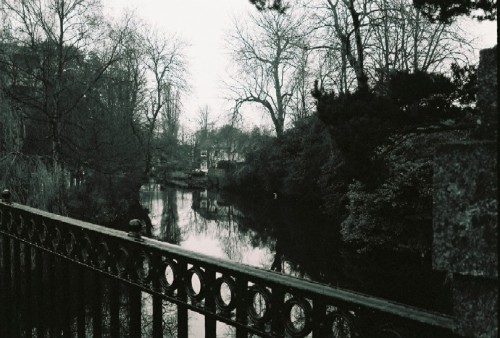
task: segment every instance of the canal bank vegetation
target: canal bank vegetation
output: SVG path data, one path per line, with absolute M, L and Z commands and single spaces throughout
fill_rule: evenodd
M 273 193 L 277 194 L 279 200 L 306 208 L 317 208 L 331 220 L 331 231 L 340 233 L 343 240 L 362 251 L 376 249 L 409 251 L 426 255 L 430 249 L 432 234 L 432 165 L 434 150 L 441 143 L 453 140 L 464 140 L 469 138 L 473 115 L 472 110 L 453 107 L 450 101 L 440 103 L 444 116 L 433 122 L 419 120 L 389 129 L 388 125 L 402 120 L 386 114 L 389 109 L 396 109 L 392 100 L 385 97 L 368 99 L 381 99 L 385 103 L 379 107 L 363 103 L 367 98 L 339 98 L 331 94 L 319 94 L 318 101 L 326 104 L 317 108 L 321 113 L 302 120 L 285 132 L 282 138 L 269 140 L 258 149 L 248 154 L 245 165 L 231 174 L 232 191 L 245 190 L 271 202 Z M 359 100 L 362 107 L 370 107 L 370 111 L 363 114 L 361 109 L 345 113 L 342 99 L 349 100 L 349 108 Z M 330 115 L 343 113 L 334 123 L 329 121 Z M 405 115 L 398 107 L 394 114 Z M 319 114 L 329 114 L 325 118 Z
M 186 85 L 185 77 L 186 69 L 183 52 L 185 44 L 173 34 L 164 33 L 146 25 L 129 13 L 115 19 L 105 16 L 104 3 L 98 0 L 42 1 L 17 1 L 5 0 L 0 9 L 1 26 L 0 41 L 0 180 L 2 188 L 7 188 L 12 192 L 14 201 L 61 214 L 108 225 L 131 208 L 138 207 L 138 193 L 140 185 L 151 176 L 160 146 L 167 144 L 171 147 L 178 144 L 180 100 Z
M 432 236 L 433 155 L 438 145 L 447 142 L 472 139 L 477 124 L 476 99 L 476 67 L 468 61 L 473 47 L 456 24 L 450 24 L 455 18 L 449 13 L 438 21 L 439 13 L 449 7 L 424 6 L 419 9 L 397 1 L 309 1 L 302 6 L 311 10 L 310 17 L 301 17 L 301 28 L 304 33 L 300 44 L 294 42 L 297 37 L 283 18 L 291 10 L 290 21 L 297 7 L 288 2 L 278 3 L 253 22 L 257 28 L 258 41 L 241 28 L 237 26 L 235 61 L 240 63 L 242 72 L 256 69 L 268 69 L 270 73 L 257 74 L 261 80 L 254 78 L 241 85 L 244 76 L 239 76 L 240 92 L 237 108 L 244 102 L 253 101 L 265 105 L 273 121 L 287 115 L 275 113 L 266 102 L 279 94 L 281 98 L 301 96 L 296 87 L 280 81 L 271 70 L 286 77 L 292 59 L 300 65 L 300 56 L 321 61 L 315 70 L 308 68 L 309 74 L 304 75 L 304 67 L 297 66 L 296 78 L 303 81 L 316 80 L 310 87 L 316 108 L 308 110 L 300 119 L 289 122 L 289 128 L 284 131 L 276 127 L 277 138 L 263 143 L 259 149 L 248 154 L 245 166 L 233 172 L 231 177 L 234 191 L 244 190 L 270 198 L 274 197 L 308 207 L 318 206 L 331 220 L 331 231 L 340 233 L 342 240 L 361 251 L 377 249 L 412 252 L 425 257 L 430 251 Z M 287 45 L 273 48 L 275 55 L 265 50 L 273 43 Z M 489 6 L 483 19 L 491 16 L 495 9 Z M 287 112 L 294 112 L 291 102 L 284 100 L 282 106 L 289 104 Z M 264 48 L 256 42 L 267 38 Z M 468 14 L 467 10 L 454 15 Z

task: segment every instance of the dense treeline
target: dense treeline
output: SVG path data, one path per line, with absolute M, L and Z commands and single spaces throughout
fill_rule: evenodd
M 300 206 L 317 207 L 331 219 L 331 231 L 340 233 L 344 241 L 362 250 L 377 248 L 381 249 L 410 251 L 425 255 L 430 249 L 432 237 L 432 161 L 435 148 L 444 142 L 469 140 L 477 119 L 472 105 L 475 101 L 475 68 L 453 65 L 450 78 L 440 74 L 396 72 L 367 92 L 355 92 L 351 94 L 339 94 L 314 89 L 313 94 L 317 100 L 317 114 L 299 121 L 280 138 L 263 140 L 260 148 L 248 154 L 246 165 L 233 173 L 232 182 L 239 190 L 247 188 L 252 192 L 270 199 L 273 192 L 277 193 L 280 199 L 292 201 Z
M 138 205 L 137 196 L 140 184 L 152 174 L 159 149 L 175 146 L 179 129 L 180 95 L 185 86 L 184 73 L 183 41 L 154 30 L 128 15 L 113 23 L 105 18 L 102 4 L 99 0 L 37 1 L 17 1 L 2 1 L 0 12 L 2 27 L 0 35 L 0 160 L 1 186 L 9 188 L 15 201 L 59 213 L 97 222 L 109 223 L 128 210 L 132 204 Z
M 415 7 L 399 0 L 348 0 L 340 1 L 318 0 L 301 3 L 307 14 L 300 16 L 301 31 L 310 35 L 299 35 L 281 23 L 286 15 L 292 21 L 297 5 L 284 1 L 252 1 L 274 25 L 263 25 L 261 19 L 254 21 L 269 38 L 266 46 L 275 43 L 278 51 L 295 47 L 308 55 L 309 73 L 291 72 L 296 78 L 307 81 L 315 80 L 312 93 L 316 101 L 315 115 L 293 123 L 293 127 L 283 132 L 276 128 L 278 139 L 265 141 L 260 150 L 248 155 L 247 165 L 234 173 L 232 183 L 240 189 L 250 186 L 253 192 L 269 195 L 275 191 L 281 199 L 293 200 L 301 205 L 317 206 L 332 219 L 332 231 L 340 233 L 343 240 L 362 250 L 376 248 L 411 251 L 425 256 L 430 249 L 432 234 L 432 155 L 440 143 L 472 139 L 478 115 L 475 111 L 476 77 L 475 67 L 469 64 L 467 55 L 471 46 L 458 27 L 448 25 L 456 18 L 478 8 L 484 12 L 478 19 L 493 19 L 496 12 L 494 2 L 471 2 L 466 6 L 456 6 L 456 2 L 415 1 Z M 290 68 L 290 57 L 278 53 L 268 62 L 270 53 L 253 46 L 254 40 L 241 33 L 237 37 L 241 46 L 236 55 L 245 70 L 249 63 L 283 74 Z M 262 76 L 258 74 L 241 93 L 241 100 L 264 102 L 294 97 L 297 86 L 289 86 L 282 81 L 273 81 L 274 88 L 280 88 L 281 92 L 263 91 L 267 86 L 254 86 Z M 299 58 L 295 58 L 299 69 L 303 69 Z

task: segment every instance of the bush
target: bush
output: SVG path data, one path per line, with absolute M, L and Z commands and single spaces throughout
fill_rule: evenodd
M 217 163 L 217 167 L 218 169 L 222 169 L 230 171 L 234 170 L 236 167 L 235 163 L 232 162 L 227 160 L 222 160 Z

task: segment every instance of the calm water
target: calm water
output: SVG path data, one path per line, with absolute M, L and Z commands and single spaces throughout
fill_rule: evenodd
M 323 219 L 317 211 L 284 205 L 271 197 L 267 200 L 251 200 L 239 197 L 223 196 L 215 192 L 182 190 L 173 188 L 159 189 L 158 185 L 152 185 L 141 188 L 141 204 L 150 210 L 150 216 L 153 225 L 152 235 L 160 240 L 176 244 L 188 249 L 209 255 L 268 269 L 272 269 L 283 273 L 369 294 L 432 310 L 446 313 L 450 311 L 450 300 L 449 289 L 445 282 L 444 274 L 431 270 L 430 262 L 406 256 L 388 255 L 359 255 L 341 247 L 335 234 L 334 225 Z

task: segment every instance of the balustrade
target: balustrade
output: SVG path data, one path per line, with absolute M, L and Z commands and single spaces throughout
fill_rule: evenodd
M 157 338 L 165 335 L 164 303 L 175 304 L 177 309 L 175 333 L 178 337 L 188 337 L 188 310 L 204 315 L 206 337 L 216 337 L 218 321 L 234 327 L 236 337 L 246 337 L 250 334 L 265 337 L 452 337 L 453 319 L 445 315 L 434 313 L 373 297 L 283 275 L 278 273 L 210 257 L 183 249 L 177 246 L 140 236 L 140 222 L 132 220 L 129 234 L 119 231 L 53 214 L 10 202 L 8 194 L 4 192 L 0 206 L 0 235 L 2 271 L 1 323 L 14 323 L 0 332 L 1 336 L 44 336 L 39 333 L 82 337 L 90 335 L 97 337 L 104 335 L 118 337 L 128 334 L 132 337 L 145 336 L 143 328 L 149 320 L 152 329 L 149 334 Z M 50 309 L 52 295 L 32 285 L 46 286 L 68 301 L 59 309 L 27 316 L 35 302 L 39 308 Z M 148 319 L 142 311 L 144 294 L 152 299 Z M 89 312 L 81 307 L 90 293 L 107 297 L 105 301 L 98 296 L 92 298 Z M 54 323 L 61 319 L 64 324 L 54 329 Z M 18 303 L 21 293 L 26 304 Z M 129 322 L 124 327 L 123 317 Z M 5 309 L 5 304 L 10 304 L 10 309 Z M 43 296 L 33 297 L 37 292 Z

